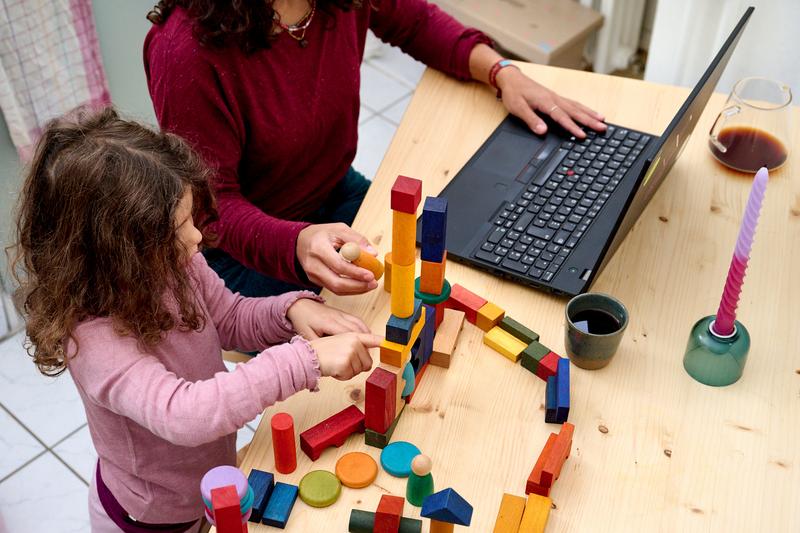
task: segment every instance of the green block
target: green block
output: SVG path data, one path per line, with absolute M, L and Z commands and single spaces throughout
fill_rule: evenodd
M 385 448 L 391 440 L 394 431 L 405 407 L 405 404 L 400 412 L 390 426 L 386 433 L 379 433 L 369 429 L 365 429 L 365 444 L 374 447 L 381 449 Z
M 539 363 L 545 355 L 546 355 L 552 350 L 535 341 L 528 345 L 528 347 L 521 353 L 521 365 L 532 373 L 537 374 Z
M 408 478 L 406 494 L 407 501 L 412 505 L 418 507 L 422 507 L 423 501 L 434 492 L 434 483 L 432 475 L 430 473 L 424 476 L 419 476 L 412 471 Z
M 418 276 L 415 281 L 415 298 L 420 300 L 424 303 L 430 305 L 436 305 L 445 301 L 450 297 L 451 291 L 451 284 L 445 279 L 442 291 L 439 295 L 435 295 L 423 292 L 420 291 L 420 279 Z
M 539 340 L 539 335 L 522 324 L 512 318 L 505 316 L 498 326 L 526 344 L 530 344 Z
M 352 533 L 373 533 L 375 516 L 374 512 L 365 511 L 356 509 L 352 509 L 348 526 L 348 531 Z M 398 533 L 421 533 L 422 529 L 422 521 L 417 519 L 401 517 Z

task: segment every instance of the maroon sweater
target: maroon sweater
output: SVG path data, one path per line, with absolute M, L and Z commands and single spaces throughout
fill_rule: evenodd
M 182 9 L 176 9 L 163 25 L 152 27 L 144 42 L 144 62 L 152 101 L 161 127 L 185 137 L 216 170 L 216 189 L 220 219 L 215 229 L 220 239 L 220 247 L 246 266 L 273 277 L 296 283 L 301 282 L 294 265 L 297 234 L 308 225 L 304 220 L 317 210 L 348 170 L 356 153 L 359 108 L 360 67 L 368 28 L 385 41 L 399 47 L 418 60 L 461 79 L 470 79 L 468 60 L 472 47 L 489 39 L 476 30 L 467 29 L 439 9 L 423 0 L 380 0 L 377 11 L 366 7 L 349 12 L 333 9 L 330 17 L 318 12 L 307 31 L 308 47 L 302 48 L 289 35 L 280 35 L 270 48 L 246 56 L 236 47 L 217 49 L 201 46 L 192 33 L 193 23 Z

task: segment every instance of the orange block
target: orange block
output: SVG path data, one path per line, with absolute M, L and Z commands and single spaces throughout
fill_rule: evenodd
M 495 523 L 493 533 L 518 533 L 520 523 L 525 509 L 526 498 L 506 493 L 504 493 L 502 499 Z
M 526 485 L 526 494 L 534 493 L 543 496 L 549 496 L 550 489 L 550 485 L 543 486 L 541 480 L 541 476 L 544 465 L 549 456 L 557 437 L 556 433 L 551 433 L 537 461 L 528 478 Z
M 521 533 L 544 533 L 549 515 L 552 506 L 552 502 L 550 498 L 534 494 L 528 495 L 528 497 L 520 526 L 518 532 Z
M 400 318 L 407 318 L 412 315 L 414 308 L 414 304 L 415 294 L 414 290 L 415 280 L 415 265 L 413 261 L 408 265 L 401 265 L 395 262 L 392 266 L 391 299 L 391 313 Z
M 421 261 L 421 268 L 420 291 L 429 294 L 438 295 L 442 292 L 445 276 L 447 252 L 445 251 L 441 262 Z
M 384 255 L 384 265 L 385 269 L 384 276 L 384 290 L 389 293 L 391 293 L 392 255 L 391 251 Z
M 505 311 L 494 303 L 488 302 L 478 310 L 476 320 L 476 325 L 483 331 L 487 332 L 500 323 L 505 316 Z
M 547 486 L 552 486 L 552 484 L 559 476 L 564 463 L 569 456 L 571 450 L 572 438 L 574 430 L 574 425 L 565 421 L 544 464 L 541 475 L 541 484 Z
M 425 323 L 426 317 L 426 311 L 423 306 L 419 319 L 414 326 L 411 331 L 408 344 L 404 345 L 388 341 L 384 339 L 380 345 L 380 360 L 382 363 L 402 368 L 409 359 L 411 350 L 419 337 Z

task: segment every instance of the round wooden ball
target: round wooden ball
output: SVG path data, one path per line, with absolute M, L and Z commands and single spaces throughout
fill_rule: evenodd
M 426 455 L 420 454 L 415 457 L 412 461 L 411 466 L 412 471 L 418 476 L 422 477 L 426 476 L 431 472 L 432 468 L 432 462 L 430 458 Z
M 351 262 L 356 260 L 360 257 L 361 251 L 360 247 L 357 243 L 353 242 L 348 242 L 343 245 L 340 249 L 340 253 L 344 259 Z

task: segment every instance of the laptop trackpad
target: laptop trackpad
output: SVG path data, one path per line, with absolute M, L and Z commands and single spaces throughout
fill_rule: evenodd
M 510 181 L 515 179 L 528 162 L 534 157 L 544 142 L 532 135 L 524 136 L 501 130 L 471 167 L 485 174 L 490 174 L 494 177 Z

